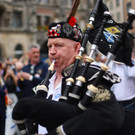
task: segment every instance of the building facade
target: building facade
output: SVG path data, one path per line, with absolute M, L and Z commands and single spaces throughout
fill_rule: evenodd
M 113 19 L 117 22 L 119 23 L 123 23 L 123 22 L 127 21 L 128 13 L 129 9 L 134 9 L 135 11 L 135 0 L 104 0 L 104 1 L 108 7 Z M 133 23 L 133 29 L 129 30 L 128 32 L 134 36 L 135 38 L 135 20 Z M 135 39 L 131 39 L 133 44 L 133 50 L 135 53 Z
M 123 9 L 124 5 L 123 0 L 105 0 L 105 2 L 107 6 L 109 9 L 111 15 L 114 20 L 119 23 L 123 23 L 124 19 L 124 7 Z
M 47 57 L 47 35 L 48 25 L 53 21 L 57 22 L 58 21 L 65 21 L 70 13 L 72 5 L 74 0 L 0 0 L 0 59 L 3 58 L 8 58 L 19 57 L 26 54 L 27 56 L 27 51 L 30 45 L 34 43 L 37 43 L 41 45 L 41 51 L 42 57 Z M 104 1 L 108 7 L 113 17 L 116 21 L 121 23 L 127 20 L 127 9 L 135 7 L 135 1 L 133 0 L 104 0 Z M 78 7 L 76 15 L 77 21 L 80 25 L 82 29 L 83 30 L 84 30 L 89 19 L 91 11 L 93 8 L 97 0 L 81 0 L 79 7 Z M 134 36 L 135 31 L 135 27 L 131 32 Z
M 4 57 L 7 58 L 14 57 L 18 57 L 18 58 L 24 54 L 27 54 L 27 51 L 29 47 L 32 43 L 39 43 L 41 46 L 41 53 L 46 57 L 47 53 L 47 49 L 46 45 L 47 41 L 47 35 L 48 25 L 53 21 L 65 21 L 69 14 L 74 0 L 0 0 L 0 59 Z M 96 2 L 97 1 L 89 0 L 81 0 L 79 7 L 76 14 L 77 21 L 81 26 L 82 29 L 84 29 L 87 22 L 89 18 L 90 12 Z
M 129 10 L 130 9 L 134 9 L 135 11 L 135 1 L 133 0 L 124 0 L 124 12 L 125 10 L 124 14 L 124 18 L 126 21 L 128 16 L 127 13 Z M 133 23 L 133 29 L 129 30 L 129 31 L 135 38 L 135 20 Z M 132 41 L 134 45 L 134 49 L 133 47 L 135 53 L 135 39 Z

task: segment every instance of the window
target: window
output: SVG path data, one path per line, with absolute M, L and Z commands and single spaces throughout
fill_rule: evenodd
M 120 12 L 117 12 L 116 16 L 117 18 L 116 17 L 117 21 L 119 21 L 121 20 L 120 16 Z
M 42 0 L 36 0 L 36 2 L 40 2 Z
M 46 4 L 49 3 L 49 0 L 42 0 L 42 2 Z
M 3 26 L 7 28 L 8 27 L 10 27 L 10 18 L 4 18 Z
M 2 49 L 0 45 L 0 61 L 2 58 Z
M 131 10 L 131 2 L 128 2 L 127 5 L 127 10 L 128 12 L 130 8 Z
M 48 26 L 50 22 L 50 17 L 48 16 L 37 16 L 37 26 Z
M 37 16 L 37 26 L 41 26 L 41 16 Z
M 13 2 L 20 2 L 25 1 L 27 0 L 13 0 Z
M 113 9 L 113 2 L 111 0 L 110 5 L 110 9 Z
M 50 24 L 50 17 L 48 16 L 37 16 L 37 25 L 39 30 L 43 29 L 46 30 L 48 29 L 48 25 Z
M 120 3 L 120 1 L 118 0 L 116 0 L 116 7 L 119 7 Z
M 49 25 L 50 21 L 50 17 L 49 16 L 45 16 L 44 19 L 44 25 L 47 26 Z
M 22 12 L 18 11 L 13 11 L 13 27 L 18 28 L 22 27 Z
M 66 0 L 62 0 L 62 5 L 65 6 L 67 5 L 66 1 L 67 2 Z
M 15 57 L 18 58 L 19 58 L 23 55 L 22 46 L 21 44 L 17 44 L 15 48 Z
M 72 6 L 73 4 L 73 0 L 70 0 L 69 2 L 69 6 Z
M 96 5 L 97 0 L 96 2 L 95 0 L 93 1 L 94 3 L 92 4 Z
M 48 51 L 47 42 L 49 41 L 45 40 L 42 45 L 41 48 L 40 52 L 41 54 L 41 60 L 43 58 L 47 58 L 48 56 Z
M 1 5 L 0 6 L 0 28 L 2 26 L 2 22 L 3 16 L 5 9 L 5 7 Z
M 2 22 L 2 26 L 6 28 L 10 27 L 11 17 L 11 12 L 8 12 L 8 11 L 4 13 L 3 16 Z

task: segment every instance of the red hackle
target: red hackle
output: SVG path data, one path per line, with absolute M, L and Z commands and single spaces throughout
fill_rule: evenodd
M 68 23 L 69 23 L 69 25 L 73 27 L 76 23 L 76 18 L 75 17 L 71 17 Z

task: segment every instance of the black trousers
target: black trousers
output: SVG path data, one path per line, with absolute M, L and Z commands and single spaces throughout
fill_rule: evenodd
M 5 135 L 5 116 L 6 118 L 5 114 L 0 114 L 0 135 Z
M 121 130 L 119 134 L 122 135 L 135 135 L 135 98 L 133 98 L 133 99 L 125 101 L 123 101 L 119 102 L 120 105 L 123 109 L 125 117 L 124 123 Z
M 131 110 L 135 109 L 135 98 L 132 99 L 124 101 L 119 101 L 120 106 L 124 109 L 127 110 Z

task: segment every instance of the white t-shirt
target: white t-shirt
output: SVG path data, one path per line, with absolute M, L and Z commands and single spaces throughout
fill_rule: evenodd
M 135 97 L 135 61 L 133 61 L 134 66 L 133 67 L 127 66 L 124 64 L 120 64 L 113 62 L 109 63 L 111 64 L 109 65 L 112 72 L 115 73 L 121 77 L 122 81 L 120 83 L 116 84 L 113 85 L 111 89 L 114 93 L 116 97 L 117 100 L 120 101 L 129 100 Z

